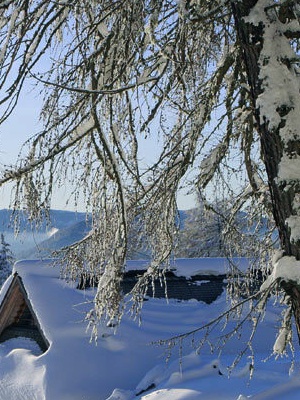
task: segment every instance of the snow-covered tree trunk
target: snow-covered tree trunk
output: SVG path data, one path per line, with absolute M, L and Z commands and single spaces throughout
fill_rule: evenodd
M 290 262 L 286 266 L 299 265 L 300 256 L 300 142 L 299 123 L 300 99 L 300 78 L 297 69 L 297 59 L 292 39 L 299 36 L 299 32 L 294 27 L 295 20 L 299 17 L 288 1 L 278 4 L 268 0 L 245 0 L 241 2 L 232 2 L 233 13 L 246 70 L 253 108 L 258 131 L 261 139 L 262 156 L 265 164 L 271 196 L 274 220 L 277 226 L 284 257 L 290 257 Z M 290 272 L 284 270 L 277 277 L 290 300 L 296 323 L 298 335 L 300 341 L 300 282 L 293 272 L 292 278 Z

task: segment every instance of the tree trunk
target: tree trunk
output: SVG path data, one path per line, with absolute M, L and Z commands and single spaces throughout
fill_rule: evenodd
M 282 104 L 278 104 L 274 110 L 277 114 L 275 119 L 279 122 L 274 125 L 273 116 L 262 113 L 259 99 L 267 93 L 268 87 L 264 85 L 261 75 L 261 67 L 268 68 L 269 58 L 261 58 L 263 49 L 273 45 L 267 41 L 278 39 L 282 41 L 282 37 L 276 36 L 278 26 L 281 30 L 285 20 L 285 11 L 278 4 L 278 10 L 265 8 L 262 23 L 254 24 L 243 18 L 248 16 L 258 2 L 257 0 L 245 0 L 241 2 L 231 2 L 235 23 L 238 41 L 250 88 L 251 100 L 255 115 L 256 127 L 260 136 L 262 153 L 268 178 L 274 219 L 279 233 L 280 241 L 284 256 L 294 256 L 296 260 L 300 260 L 300 238 L 293 233 L 293 224 L 300 222 L 300 170 L 298 179 L 295 175 L 291 179 L 280 170 L 285 160 L 285 165 L 295 162 L 299 164 L 297 158 L 300 154 L 300 133 L 296 130 L 287 136 L 283 134 L 287 122 L 291 116 L 296 105 L 287 104 L 286 99 L 289 96 L 283 95 Z M 300 282 L 290 281 L 282 283 L 282 288 L 290 298 L 300 343 Z M 275 63 L 276 67 L 281 68 L 286 77 L 291 73 L 291 80 L 295 78 L 295 73 L 291 64 L 287 58 L 281 58 L 278 53 Z M 273 30 L 275 36 L 264 35 L 265 31 L 273 24 L 277 24 Z M 278 91 L 283 91 L 283 87 L 278 87 Z

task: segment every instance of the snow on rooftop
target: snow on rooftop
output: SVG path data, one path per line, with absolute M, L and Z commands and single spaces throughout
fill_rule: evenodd
M 107 400 L 151 400 L 240 399 L 250 398 L 263 400 L 288 398 L 294 400 L 299 395 L 300 383 L 296 377 L 299 370 L 297 363 L 294 375 L 288 376 L 289 360 L 285 359 L 279 363 L 270 361 L 263 362 L 270 354 L 276 334 L 278 314 L 272 309 L 267 315 L 258 334 L 254 339 L 254 348 L 258 356 L 255 366 L 256 372 L 253 379 L 249 382 L 249 365 L 246 359 L 232 374 L 231 379 L 227 378 L 227 367 L 240 349 L 245 346 L 245 338 L 242 334 L 241 340 L 234 339 L 232 343 L 224 348 L 222 361 L 217 358 L 218 354 L 211 354 L 210 346 L 205 346 L 199 355 L 194 352 L 190 346 L 190 341 L 184 342 L 182 350 L 182 364 L 178 359 L 179 349 L 175 347 L 172 351 L 170 361 L 166 363 L 167 354 L 164 347 L 149 344 L 154 341 L 165 339 L 201 326 L 227 308 L 225 295 L 210 305 L 193 300 L 181 301 L 149 298 L 143 305 L 141 326 L 126 313 L 118 331 L 104 326 L 99 327 L 99 336 L 97 344 L 91 343 L 84 318 L 94 296 L 92 290 L 80 291 L 66 281 L 59 279 L 59 271 L 50 260 L 43 261 L 19 261 L 13 269 L 21 276 L 29 298 L 43 330 L 50 343 L 49 349 L 43 354 L 38 355 L 33 344 L 21 338 L 8 341 L 0 344 L 0 398 L 7 400 Z M 216 258 L 202 268 L 204 261 L 194 260 L 190 262 L 193 271 L 212 271 Z M 177 273 L 189 262 L 181 260 L 177 264 Z M 9 279 L 2 290 L 1 296 L 8 286 Z
M 250 262 L 248 258 L 244 258 L 234 257 L 229 259 L 221 257 L 205 257 L 201 258 L 178 259 L 174 260 L 170 263 L 170 268 L 175 275 L 184 277 L 188 278 L 192 276 L 199 275 L 223 275 L 229 272 L 231 263 L 232 264 L 241 271 L 245 271 L 250 267 Z M 148 267 L 150 262 L 146 260 L 128 260 L 126 266 L 126 270 L 142 270 Z
M 204 322 L 202 314 L 206 306 L 195 301 L 178 303 L 170 301 L 151 299 L 151 308 L 149 300 L 145 303 L 143 314 L 143 322 L 141 326 L 126 315 L 116 334 L 112 328 L 100 327 L 97 345 L 90 343 L 90 332 L 86 331 L 85 312 L 92 308 L 93 294 L 92 290 L 82 291 L 75 289 L 73 285 L 59 278 L 59 268 L 54 266 L 51 260 L 33 260 L 17 262 L 14 269 L 21 277 L 32 305 L 45 335 L 51 344 L 48 351 L 30 362 L 43 367 L 40 373 L 44 375 L 42 379 L 47 399 L 106 399 L 116 386 L 126 389 L 135 388 L 147 371 L 163 359 L 164 348 L 148 345 L 153 341 L 172 336 L 196 327 L 199 323 Z M 11 352 L 10 357 L 17 352 Z

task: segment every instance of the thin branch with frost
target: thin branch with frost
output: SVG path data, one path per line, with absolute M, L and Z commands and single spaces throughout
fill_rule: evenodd
M 118 94 L 135 89 L 139 86 L 144 85 L 155 82 L 159 79 L 152 77 L 146 79 L 141 82 L 138 81 L 123 87 L 111 89 L 86 89 L 77 87 L 69 87 L 69 86 L 49 81 L 41 78 L 29 71 L 30 76 L 39 82 L 47 86 L 51 86 L 71 92 L 86 94 L 91 95 L 99 94 L 104 95 L 111 95 Z
M 238 339 L 243 328 L 246 323 L 251 323 L 252 327 L 248 338 L 244 346 L 237 354 L 229 368 L 229 374 L 250 350 L 252 361 L 254 358 L 254 354 L 252 346 L 253 340 L 259 326 L 260 321 L 263 319 L 269 296 L 274 290 L 278 286 L 278 282 L 273 281 L 270 285 L 232 306 L 227 310 L 219 315 L 215 318 L 201 326 L 188 332 L 165 339 L 160 340 L 152 343 L 154 345 L 166 346 L 169 352 L 176 344 L 182 347 L 184 341 L 190 339 L 194 348 L 199 352 L 205 344 L 210 343 L 211 352 L 222 351 L 227 342 L 234 338 L 235 340 Z M 290 344 L 292 347 L 292 340 L 291 331 L 286 323 L 286 317 L 284 317 L 282 333 L 277 337 L 274 347 L 274 353 L 279 354 L 283 354 L 287 345 Z M 236 313 L 241 316 L 230 330 L 226 330 L 229 321 L 234 322 Z M 240 312 L 245 308 L 243 307 L 250 303 L 249 308 L 247 312 Z M 212 343 L 212 333 L 217 331 L 219 332 Z M 281 339 L 284 335 L 285 340 L 284 345 L 280 348 L 276 343 L 284 344 Z M 253 364 L 249 371 L 251 377 L 253 370 Z M 203 331 L 202 337 L 197 337 Z M 287 308 L 287 315 L 291 316 Z M 252 304 L 254 300 L 256 304 Z M 288 337 L 286 334 L 288 331 Z

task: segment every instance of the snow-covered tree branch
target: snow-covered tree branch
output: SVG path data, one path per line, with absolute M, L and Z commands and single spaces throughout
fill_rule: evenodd
M 299 22 L 300 8 L 297 0 L 185 1 L 98 0 L 94 1 L 0 0 L 0 86 L 1 122 L 10 117 L 27 82 L 34 82 L 44 99 L 40 115 L 44 129 L 25 144 L 17 165 L 6 167 L 0 179 L 0 184 L 15 181 L 15 194 L 13 206 L 26 208 L 31 219 L 37 220 L 50 207 L 52 194 L 56 187 L 72 183 L 75 204 L 83 191 L 87 209 L 92 214 L 93 230 L 84 240 L 66 250 L 64 274 L 73 277 L 85 271 L 99 278 L 99 288 L 91 314 L 96 322 L 105 314 L 110 320 L 119 319 L 122 313 L 122 296 L 120 289 L 129 231 L 134 222 L 151 256 L 148 274 L 156 275 L 172 253 L 177 230 L 176 195 L 187 173 L 203 198 L 216 178 L 221 179 L 227 195 L 234 203 L 232 209 L 236 212 L 252 200 L 263 214 L 274 219 L 284 256 L 297 263 L 300 258 L 299 108 Z M 298 328 L 300 324 L 300 279 L 287 279 L 286 273 L 278 282 L 282 290 L 289 296 Z M 150 136 L 159 142 L 159 156 L 146 166 L 141 160 L 140 146 Z

